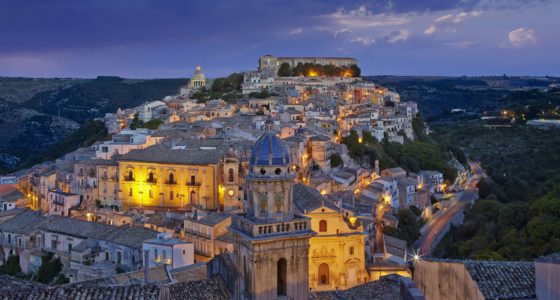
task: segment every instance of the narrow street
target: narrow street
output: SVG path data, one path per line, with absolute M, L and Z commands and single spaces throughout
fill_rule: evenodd
M 473 175 L 469 180 L 466 188 L 463 192 L 457 193 L 451 201 L 455 201 L 457 202 L 447 209 L 442 213 L 429 220 L 424 232 L 417 242 L 413 246 L 415 250 L 418 249 L 419 254 L 425 257 L 430 256 L 437 245 L 435 243 L 438 239 L 439 235 L 444 231 L 446 227 L 453 219 L 457 214 L 461 213 L 467 204 L 475 199 L 478 193 L 476 186 L 480 178 L 487 176 L 481 166 L 477 163 L 471 162 L 470 164 Z

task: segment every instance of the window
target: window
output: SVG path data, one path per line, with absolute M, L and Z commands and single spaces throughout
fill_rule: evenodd
M 349 247 L 349 253 L 350 255 L 354 255 L 354 247 Z
M 169 195 L 169 199 L 172 200 L 174 199 L 174 192 L 172 191 L 170 191 Z
M 320 265 L 318 269 L 318 273 L 319 285 L 328 285 L 329 283 L 329 266 L 326 264 L 324 263 Z
M 192 175 L 191 178 L 190 182 L 192 182 L 190 183 L 194 185 L 196 181 L 196 179 L 194 175 Z
M 107 146 L 103 146 L 102 148 L 102 152 L 105 153 L 109 152 L 108 151 L 108 147 Z
M 154 176 L 153 172 L 150 171 L 148 175 L 148 182 L 154 182 Z
M 68 245 L 68 253 L 71 253 L 72 249 L 72 245 L 70 242 Z
M 57 242 L 56 240 L 52 240 L 51 243 L 51 249 L 55 249 L 56 251 L 57 247 Z
M 182 251 L 184 256 L 185 254 L 186 256 L 186 251 L 185 250 Z
M 322 232 L 327 232 L 327 224 L 326 220 L 321 220 L 319 223 L 319 231 Z
M 278 260 L 277 265 L 277 295 L 280 296 L 286 296 L 287 294 L 287 263 L 286 259 L 282 258 Z
M 228 172 L 228 181 L 230 182 L 234 182 L 235 172 L 234 174 L 234 169 L 232 168 L 230 168 Z
M 122 253 L 118 251 L 117 252 L 117 263 L 120 264 L 121 264 L 122 258 Z
M 174 175 L 173 173 L 169 173 L 168 177 L 168 181 L 171 185 L 172 184 L 176 181 L 174 179 Z
M 149 191 L 149 198 L 153 198 L 153 194 L 151 188 Z
M 133 191 L 132 188 L 129 188 L 128 196 L 132 196 L 133 195 Z
M 105 253 L 105 260 L 108 261 L 109 261 L 110 258 L 109 253 L 107 250 Z

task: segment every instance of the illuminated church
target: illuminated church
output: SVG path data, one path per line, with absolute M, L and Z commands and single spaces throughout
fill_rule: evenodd
M 309 293 L 309 268 L 308 270 L 309 239 L 316 234 L 311 230 L 310 218 L 294 213 L 296 209 L 293 200 L 295 172 L 290 169 L 290 157 L 286 145 L 273 133 L 268 130 L 256 143 L 251 152 L 249 173 L 246 177 L 246 200 L 244 214 L 236 216 L 231 227 L 234 236 L 235 262 L 238 275 L 235 298 L 240 299 L 308 299 Z M 269 119 L 266 127 L 273 126 Z

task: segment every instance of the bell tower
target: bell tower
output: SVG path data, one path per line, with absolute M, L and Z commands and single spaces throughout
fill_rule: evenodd
M 235 217 L 230 228 L 234 236 L 234 252 L 238 278 L 235 299 L 308 299 L 309 288 L 308 281 L 308 262 L 309 240 L 315 233 L 311 230 L 310 219 L 294 212 L 293 189 L 295 174 L 291 171 L 289 153 L 284 143 L 269 130 L 256 142 L 251 152 L 249 172 L 245 179 L 246 183 L 244 213 Z

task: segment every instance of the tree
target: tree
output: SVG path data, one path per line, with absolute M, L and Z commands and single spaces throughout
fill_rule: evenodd
M 9 256 L 6 262 L 6 263 L 1 266 L 0 267 L 0 274 L 4 274 L 14 276 L 22 271 L 20 266 L 19 255 L 13 255 Z
M 331 168 L 335 168 L 339 166 L 343 166 L 344 164 L 344 162 L 341 156 L 337 153 L 333 153 L 330 157 L 330 164 Z
M 62 269 L 62 264 L 59 258 L 53 258 L 54 254 L 50 252 L 41 258 L 42 262 L 37 274 L 37 279 L 39 282 L 47 284 L 52 282 L 55 277 L 59 274 Z
M 130 129 L 134 130 L 143 126 L 143 120 L 142 122 L 139 118 L 139 114 L 137 113 L 135 113 L 132 121 L 129 127 L 130 127 Z
M 360 77 L 361 75 L 361 69 L 355 64 L 354 64 L 350 66 L 350 69 L 352 73 L 353 78 L 354 77 Z
M 153 119 L 145 123 L 143 126 L 144 127 L 148 129 L 154 130 L 158 129 L 161 124 L 163 124 L 163 122 L 161 119 L 157 118 L 155 119 Z
M 292 71 L 290 65 L 287 63 L 282 63 L 279 68 L 278 71 L 278 76 L 281 77 L 288 77 L 292 75 Z

